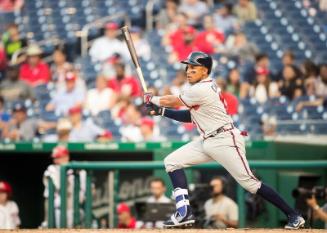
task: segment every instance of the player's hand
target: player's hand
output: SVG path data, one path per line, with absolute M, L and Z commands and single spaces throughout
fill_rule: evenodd
M 148 103 L 150 104 L 146 104 L 147 112 L 148 115 L 155 116 L 162 115 L 163 107 L 160 107 L 152 103 Z
M 145 92 L 147 93 L 144 93 L 143 99 L 145 104 L 148 105 L 152 104 L 151 103 L 151 100 L 153 96 L 153 93 L 149 92 Z

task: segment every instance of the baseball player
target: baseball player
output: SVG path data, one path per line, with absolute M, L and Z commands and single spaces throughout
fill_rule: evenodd
M 284 212 L 288 219 L 285 229 L 297 229 L 304 226 L 305 220 L 294 209 L 289 206 L 277 192 L 256 178 L 251 171 L 246 158 L 245 145 L 241 131 L 234 126 L 231 118 L 226 112 L 226 104 L 221 94 L 220 90 L 209 76 L 212 66 L 212 58 L 208 55 L 202 52 L 193 52 L 182 63 L 186 64 L 186 74 L 189 85 L 180 96 L 171 95 L 161 96 L 154 96 L 150 93 L 144 93 L 144 100 L 150 115 L 161 115 L 182 122 L 193 122 L 201 135 L 201 139 L 192 141 L 168 155 L 164 160 L 165 168 L 170 178 L 174 188 L 174 195 L 176 202 L 176 212 L 164 223 L 164 227 L 168 228 L 181 227 L 188 227 L 193 225 L 195 221 L 189 202 L 187 180 L 183 169 L 190 166 L 215 160 L 222 165 L 234 178 L 241 186 L 251 193 L 258 194 Z M 181 107 L 186 106 L 189 110 L 174 110 L 169 108 Z
M 43 178 L 43 182 L 45 187 L 44 191 L 45 205 L 45 220 L 42 224 L 42 226 L 46 227 L 48 223 L 46 222 L 48 221 L 47 210 L 48 206 L 47 205 L 49 193 L 48 182 L 48 177 L 52 178 L 55 188 L 55 198 L 54 202 L 55 208 L 55 224 L 58 228 L 60 224 L 60 166 L 66 164 L 70 161 L 70 154 L 68 150 L 65 146 L 59 145 L 54 148 L 52 152 L 51 156 L 53 160 L 53 164 L 49 165 L 44 173 Z M 68 179 L 67 188 L 67 224 L 69 228 L 73 227 L 73 201 L 74 179 L 73 170 L 67 170 L 67 181 Z M 85 170 L 79 171 L 80 183 L 80 202 L 83 203 L 84 199 L 86 187 L 86 174 Z

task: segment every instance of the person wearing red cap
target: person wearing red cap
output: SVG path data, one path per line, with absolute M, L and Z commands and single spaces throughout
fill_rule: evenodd
M 159 135 L 156 135 L 154 131 L 155 123 L 151 118 L 145 117 L 141 119 L 141 121 L 140 130 L 143 137 L 143 141 L 161 141 L 165 139 Z
M 136 220 L 132 215 L 131 211 L 129 207 L 126 203 L 121 203 L 117 205 L 118 223 L 118 228 L 123 229 L 135 229 L 136 227 Z
M 269 70 L 263 67 L 257 67 L 256 70 L 256 79 L 254 84 L 251 88 L 250 91 L 250 95 L 252 96 L 261 104 L 265 103 L 269 98 L 276 97 L 279 95 L 278 84 L 275 82 L 271 82 L 270 78 L 269 77 Z
M 63 115 L 67 114 L 69 109 L 76 106 L 81 106 L 84 101 L 85 97 L 85 89 L 80 86 L 76 85 L 77 79 L 78 78 L 76 73 L 74 72 L 67 72 L 65 78 L 65 89 L 61 89 L 56 92 L 54 96 L 50 102 L 46 107 L 47 112 L 48 111 L 54 111 L 58 115 Z
M 20 223 L 19 213 L 19 209 L 16 203 L 17 202 L 12 201 L 11 199 L 12 193 L 12 189 L 11 185 L 7 182 L 3 181 L 0 181 L 0 229 L 14 229 L 18 228 L 21 222 Z
M 90 49 L 89 53 L 93 61 L 98 62 L 96 61 L 103 62 L 114 55 L 116 52 L 124 57 L 124 59 L 128 59 L 129 58 L 129 54 L 127 48 L 123 42 L 117 39 L 118 31 L 119 27 L 117 23 L 114 22 L 110 22 L 105 25 L 104 30 L 105 28 L 105 35 L 95 40 Z
M 53 182 L 55 187 L 55 191 L 54 195 L 55 199 L 54 201 L 55 207 L 55 224 L 58 228 L 60 224 L 60 166 L 69 163 L 70 159 L 70 152 L 66 147 L 62 145 L 58 145 L 52 150 L 51 157 L 53 161 L 53 164 L 49 165 L 43 175 L 43 183 L 45 187 L 43 195 L 45 199 L 44 205 L 45 207 L 45 221 L 40 225 L 47 227 L 47 223 L 48 219 L 47 213 L 49 192 L 48 183 L 48 179 L 51 178 Z M 73 200 L 74 180 L 73 171 L 68 169 L 67 174 L 67 181 L 68 179 L 67 188 L 67 226 L 72 228 L 73 224 Z M 80 203 L 83 203 L 85 194 L 86 186 L 86 174 L 85 170 L 79 170 L 80 186 Z

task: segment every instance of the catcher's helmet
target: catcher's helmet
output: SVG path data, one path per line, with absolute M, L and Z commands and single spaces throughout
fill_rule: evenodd
M 210 56 L 207 54 L 199 51 L 195 51 L 195 52 L 190 53 L 187 59 L 180 62 L 184 64 L 189 64 L 197 66 L 203 66 L 207 68 L 208 70 L 208 74 L 210 74 L 211 73 L 212 65 L 213 62 L 211 56 Z

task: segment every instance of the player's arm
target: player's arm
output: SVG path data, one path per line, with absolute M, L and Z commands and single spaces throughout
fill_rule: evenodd
M 166 117 L 180 122 L 184 122 L 188 123 L 192 122 L 191 115 L 189 110 L 176 110 L 158 106 L 153 104 L 149 104 L 148 106 L 147 104 L 148 113 L 151 115 L 161 115 Z
M 183 102 L 181 101 L 179 97 L 172 95 L 158 96 L 154 96 L 150 93 L 145 93 L 144 96 L 144 103 L 148 104 L 151 103 L 161 107 L 176 108 L 183 106 L 184 106 Z

